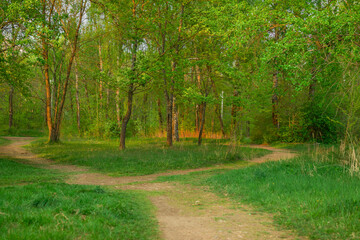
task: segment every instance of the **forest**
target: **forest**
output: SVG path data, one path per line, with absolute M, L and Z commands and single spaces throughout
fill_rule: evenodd
M 130 192 L 113 193 L 114 189 L 93 188 L 84 185 L 118 185 L 116 177 L 152 176 L 170 171 L 191 171 L 158 178 L 136 179 L 132 182 L 157 181 L 161 184 L 176 182 L 182 186 L 207 186 L 216 189 L 224 189 L 237 201 L 254 204 L 267 212 L 280 212 L 277 223 L 301 236 L 314 239 L 360 239 L 360 225 L 354 222 L 359 215 L 360 186 L 357 182 L 360 168 L 360 2 L 356 0 L 66 0 L 1 0 L 0 6 L 0 172 L 6 174 L 0 180 L 0 196 L 7 200 L 19 195 L 15 186 L 12 194 L 1 187 L 26 182 L 41 184 L 42 197 L 58 189 L 72 197 L 79 191 L 95 195 L 106 191 L 108 203 L 115 208 L 115 195 L 124 200 L 125 206 L 148 215 L 150 220 L 139 225 L 125 225 L 131 229 L 148 227 L 144 235 L 124 235 L 124 239 L 157 239 L 158 235 L 151 213 L 152 204 L 147 195 Z M 86 171 L 82 167 L 88 167 L 109 177 L 105 182 L 73 180 L 67 171 L 70 165 L 78 172 Z M 44 173 L 33 161 L 29 166 L 13 159 L 27 159 L 33 153 L 42 157 L 39 164 L 49 171 Z M 284 209 L 275 207 L 273 200 L 297 189 L 305 190 L 283 200 Z M 68 235 L 52 235 L 40 235 L 47 239 L 76 239 L 76 231 Z M 0 201 L 0 223 L 6 220 L 7 205 Z M 17 155 L 18 150 L 10 141 L 19 141 L 29 152 Z M 289 160 L 264 163 L 269 160 L 278 160 L 275 155 L 268 159 L 264 155 L 276 153 Z M 92 232 L 89 237 L 118 238 Z M 17 232 L 9 231 L 8 235 L 0 235 L 6 239 L 13 239 Z M 53 201 L 46 198 L 37 203 L 47 205 Z M 36 187 L 26 186 L 26 191 L 36 193 Z M 203 167 L 210 172 L 190 173 Z M 43 158 L 56 162 L 61 173 L 55 171 L 57 167 Z M 127 199 L 135 197 L 140 208 Z M 269 181 L 273 181 L 274 189 L 268 189 Z M 269 197 L 260 201 L 256 194 Z M 322 214 L 332 218 L 326 223 Z M 31 230 L 24 239 L 33 238 Z M 300 211 L 290 213 L 286 207 Z M 162 238 L 171 239 L 166 234 L 160 233 Z M 303 196 L 314 193 L 310 200 Z M 225 193 L 214 189 L 216 195 Z M 315 181 L 311 188 L 306 184 Z M 264 230 L 276 235 L 274 230 Z M 285 187 L 282 182 L 290 182 Z M 252 192 L 255 187 L 259 193 Z

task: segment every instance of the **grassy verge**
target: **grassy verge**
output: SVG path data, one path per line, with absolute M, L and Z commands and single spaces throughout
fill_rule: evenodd
M 34 183 L 47 181 L 56 182 L 63 178 L 63 174 L 56 172 L 58 171 L 53 171 L 42 169 L 36 168 L 29 165 L 22 164 L 14 161 L 9 158 L 0 157 L 0 186 L 15 184 L 30 183 Z
M 150 203 L 144 196 L 138 193 L 134 194 L 127 192 L 115 192 L 106 190 L 99 187 L 61 184 L 48 184 L 44 183 L 24 186 L 10 187 L 0 188 L 0 239 L 135 239 L 157 239 L 157 231 L 156 222 L 152 216 Z
M 10 140 L 5 139 L 0 137 L 0 147 L 2 145 L 6 145 L 10 143 Z
M 327 162 L 315 161 L 309 156 L 304 155 L 290 161 L 273 162 L 230 171 L 207 178 L 206 184 L 212 186 L 214 190 L 222 193 L 226 192 L 230 196 L 236 200 L 252 204 L 263 210 L 275 213 L 275 218 L 278 223 L 291 229 L 295 229 L 302 235 L 310 236 L 311 239 L 360 239 L 360 181 L 358 177 L 351 177 L 343 167 L 335 162 Z
M 209 142 L 200 147 L 196 145 L 191 141 L 184 141 L 177 144 L 171 148 L 167 148 L 164 142 L 157 139 L 141 139 L 143 140 L 130 139 L 127 143 L 127 149 L 124 151 L 118 151 L 118 143 L 115 141 L 90 141 L 78 140 L 71 142 L 65 142 L 61 144 L 51 145 L 44 144 L 44 141 L 39 141 L 31 145 L 31 150 L 36 153 L 41 154 L 43 157 L 52 159 L 59 162 L 91 167 L 92 169 L 114 175 L 142 175 L 180 169 L 190 169 L 209 166 L 219 164 L 231 163 L 243 160 L 247 160 L 255 157 L 262 156 L 270 152 L 266 150 L 227 146 Z

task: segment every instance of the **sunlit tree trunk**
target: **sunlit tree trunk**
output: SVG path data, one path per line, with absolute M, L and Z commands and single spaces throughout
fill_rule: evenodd
M 127 94 L 128 92 L 127 101 L 127 110 L 125 115 L 122 120 L 121 130 L 120 135 L 120 144 L 119 149 L 123 151 L 126 147 L 125 143 L 126 135 L 126 131 L 127 125 L 130 119 L 132 111 L 133 100 L 134 90 L 134 84 L 135 83 L 131 82 L 128 87 Z M 131 67 L 132 75 L 133 73 L 132 78 L 134 78 L 136 73 L 137 53 L 138 43 L 136 39 L 135 39 L 133 44 L 132 55 L 132 63 Z M 133 80 L 135 79 L 130 79 Z
M 13 86 L 10 86 L 9 97 L 9 129 L 12 128 L 13 124 L 13 113 L 14 115 L 13 104 L 14 88 Z
M 75 81 L 76 99 L 76 104 L 77 110 L 76 114 L 77 118 L 77 122 L 78 132 L 80 136 L 81 134 L 80 115 L 80 105 L 79 88 L 79 78 L 78 73 L 77 62 L 75 58 Z

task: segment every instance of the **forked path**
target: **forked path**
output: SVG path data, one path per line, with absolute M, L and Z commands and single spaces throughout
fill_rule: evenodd
M 186 174 L 191 172 L 208 170 L 213 169 L 236 168 L 236 164 L 228 165 L 221 165 L 213 167 L 169 172 L 144 176 L 126 177 L 111 177 L 103 174 L 91 172 L 89 169 L 72 165 L 57 164 L 53 161 L 39 157 L 22 147 L 30 143 L 34 138 L 7 137 L 13 142 L 5 146 L 0 146 L 0 156 L 8 156 L 19 159 L 21 162 L 48 169 L 54 169 L 65 172 L 72 172 L 66 183 L 73 184 L 98 185 L 110 185 L 117 189 L 136 190 L 141 190 L 154 193 L 149 195 L 151 200 L 158 210 L 156 214 L 159 224 L 162 238 L 169 240 L 210 240 L 221 239 L 225 240 L 240 239 L 301 239 L 294 233 L 289 231 L 279 230 L 274 226 L 271 215 L 255 212 L 249 207 L 235 203 L 226 197 L 220 197 L 201 187 L 197 187 L 174 183 L 156 183 L 146 182 L 154 180 L 160 176 L 164 176 Z M 266 146 L 252 146 L 272 150 L 271 154 L 251 160 L 259 163 L 291 158 L 297 155 L 287 150 L 273 148 Z

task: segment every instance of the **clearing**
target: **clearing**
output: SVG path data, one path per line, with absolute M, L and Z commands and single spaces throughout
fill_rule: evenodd
M 209 191 L 203 187 L 192 186 L 178 183 L 160 182 L 154 182 L 158 177 L 162 176 L 181 175 L 193 172 L 229 168 L 236 168 L 237 164 L 225 165 L 220 165 L 197 169 L 173 171 L 142 176 L 110 177 L 104 174 L 92 172 L 87 168 L 73 165 L 55 164 L 54 161 L 38 157 L 34 154 L 21 147 L 35 140 L 32 138 L 8 137 L 11 143 L 4 146 L 0 146 L 0 155 L 21 159 L 22 163 L 29 164 L 41 168 L 50 169 L 54 169 L 64 172 L 70 173 L 66 182 L 70 184 L 93 185 L 102 185 L 111 186 L 116 189 L 122 189 L 146 192 L 150 199 L 157 209 L 156 216 L 160 227 L 161 237 L 165 239 L 197 240 L 204 239 L 301 239 L 296 234 L 290 231 L 279 230 L 273 223 L 271 215 L 254 211 L 251 207 L 239 204 L 232 201 L 225 197 L 221 197 Z M 287 159 L 296 156 L 296 154 L 284 149 L 277 149 L 266 146 L 252 146 L 258 148 L 264 148 L 273 152 L 260 158 L 251 159 L 251 162 L 258 163 L 283 159 Z

